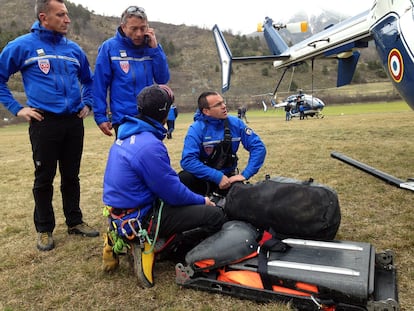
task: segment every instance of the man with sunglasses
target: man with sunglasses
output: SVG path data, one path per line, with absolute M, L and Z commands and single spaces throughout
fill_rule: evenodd
M 93 109 L 95 121 L 105 135 L 112 136 L 112 127 L 116 134 L 124 116 L 137 116 L 136 97 L 142 89 L 155 83 L 160 84 L 165 84 L 171 79 L 166 55 L 157 40 L 154 29 L 149 27 L 147 16 L 143 8 L 136 6 L 130 6 L 122 13 L 120 24 L 114 36 L 104 42 L 99 48 L 95 66 L 93 95 L 94 99 Z M 109 90 L 109 108 L 108 110 L 107 96 Z M 107 118 L 110 112 L 112 118 Z
M 229 116 L 225 101 L 219 93 L 212 91 L 201 93 L 198 99 L 198 109 L 194 117 L 194 122 L 189 128 L 184 141 L 181 163 L 183 170 L 179 173 L 181 181 L 195 192 L 204 195 L 210 195 L 215 192 L 224 196 L 233 183 L 247 180 L 257 173 L 263 164 L 266 153 L 266 148 L 259 136 L 240 119 L 234 116 Z M 246 166 L 240 173 L 237 168 L 238 162 L 237 154 L 240 144 L 249 152 L 249 158 Z
M 10 112 L 30 122 L 29 133 L 35 169 L 33 190 L 34 202 L 34 220 L 36 231 L 38 232 L 37 247 L 40 251 L 52 250 L 55 246 L 52 234 L 55 227 L 55 217 L 52 203 L 53 193 L 53 182 L 58 164 L 61 177 L 61 192 L 63 209 L 69 234 L 78 234 L 90 237 L 98 236 L 99 232 L 88 226 L 82 219 L 82 212 L 80 208 L 80 188 L 79 173 L 83 148 L 84 130 L 83 120 L 88 114 L 92 105 L 92 73 L 86 55 L 78 45 L 66 37 L 70 20 L 67 9 L 63 0 L 36 0 L 35 11 L 38 20 L 32 25 L 31 33 L 23 35 L 10 42 L 3 50 L 0 56 L 0 100 Z M 27 98 L 26 107 L 16 101 L 7 86 L 8 77 L 19 71 L 21 72 Z

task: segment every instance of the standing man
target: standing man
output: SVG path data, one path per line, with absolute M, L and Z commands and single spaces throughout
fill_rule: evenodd
M 285 121 L 289 121 L 291 120 L 291 116 L 290 112 L 291 108 L 291 106 L 288 102 L 288 105 L 287 103 L 284 109 L 285 111 Z
M 178 115 L 178 111 L 176 105 L 174 104 L 172 104 L 168 114 L 167 121 L 167 139 L 172 139 L 172 132 L 174 131 L 175 127 L 175 121 Z
M 304 118 L 304 101 L 301 94 L 298 94 L 297 99 L 297 103 L 296 105 L 298 110 L 300 114 L 300 120 L 303 120 Z
M 155 35 L 154 29 L 149 27 L 147 16 L 143 8 L 136 6 L 130 6 L 122 13 L 120 25 L 114 37 L 107 40 L 99 47 L 95 66 L 93 95 L 94 99 L 94 118 L 101 131 L 108 136 L 112 136 L 111 129 L 115 128 L 115 135 L 124 116 L 136 116 L 138 112 L 136 105 L 136 97 L 142 89 L 155 83 L 160 84 L 166 84 L 170 78 L 169 69 L 166 56 Z M 108 112 L 112 114 L 112 120 L 107 119 Z M 109 111 L 108 111 L 107 96 L 109 91 Z
M 246 112 L 247 114 L 247 108 L 243 105 L 241 108 L 241 119 L 245 121 L 246 124 L 250 123 L 248 122 Z
M 35 169 L 33 192 L 35 205 L 34 212 L 35 229 L 38 233 L 37 248 L 42 251 L 54 249 L 53 231 L 55 227 L 55 219 L 52 203 L 54 179 L 58 161 L 61 178 L 61 189 L 63 208 L 69 234 L 79 234 L 90 237 L 98 236 L 99 232 L 91 228 L 83 221 L 80 206 L 80 190 L 79 173 L 83 146 L 84 132 L 83 119 L 89 114 L 92 104 L 92 73 L 86 55 L 78 45 L 66 38 L 70 19 L 63 0 L 36 0 L 35 11 L 38 20 L 33 25 L 30 33 L 19 37 L 12 41 L 5 47 L 0 55 L 0 101 L 12 113 L 30 122 L 29 131 Z M 7 85 L 10 76 L 19 71 L 21 72 L 27 99 L 27 108 L 15 100 Z
M 198 99 L 198 109 L 194 118 L 195 122 L 190 126 L 184 141 L 181 163 L 183 170 L 180 174 L 181 181 L 195 192 L 206 195 L 216 192 L 220 194 L 225 194 L 234 182 L 241 182 L 247 180 L 257 173 L 263 164 L 266 153 L 266 149 L 259 136 L 240 119 L 234 116 L 229 116 L 223 96 L 216 92 L 203 92 Z M 238 163 L 238 158 L 236 154 L 241 144 L 249 153 L 249 158 L 246 166 L 240 173 L 237 167 Z

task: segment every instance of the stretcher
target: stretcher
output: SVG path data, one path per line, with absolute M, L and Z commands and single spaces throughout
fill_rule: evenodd
M 260 245 L 256 255 L 219 267 L 200 269 L 191 264 L 177 263 L 176 268 L 176 283 L 181 286 L 198 290 L 204 290 L 262 302 L 280 301 L 289 302 L 299 310 L 324 310 L 331 311 L 345 310 L 394 311 L 399 310 L 397 282 L 397 273 L 394 261 L 394 253 L 390 250 L 377 253 L 374 246 L 368 243 L 348 241 L 320 241 L 288 238 L 281 241 L 287 247 L 282 251 L 262 250 Z

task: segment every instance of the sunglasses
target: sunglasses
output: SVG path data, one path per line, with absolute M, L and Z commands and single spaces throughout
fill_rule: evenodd
M 126 13 L 130 14 L 137 13 L 137 12 L 145 15 L 145 11 L 144 8 L 136 6 L 131 6 L 126 9 Z

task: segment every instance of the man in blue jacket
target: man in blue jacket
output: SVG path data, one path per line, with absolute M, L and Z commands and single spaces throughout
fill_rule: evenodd
M 149 27 L 147 16 L 143 8 L 135 6 L 130 6 L 122 13 L 121 22 L 114 37 L 107 40 L 99 47 L 95 66 L 93 95 L 94 99 L 94 118 L 101 131 L 108 136 L 112 136 L 112 127 L 116 133 L 124 115 L 137 116 L 136 97 L 142 89 L 155 83 L 160 84 L 166 84 L 170 78 L 169 69 L 166 56 L 155 35 L 154 29 Z M 109 90 L 109 112 L 106 98 Z M 110 111 L 111 119 L 107 118 Z
M 170 159 L 166 147 L 162 141 L 166 135 L 167 131 L 164 127 L 170 107 L 174 101 L 174 97 L 170 88 L 165 85 L 153 85 L 143 89 L 138 97 L 138 109 L 139 113 L 137 117 L 126 116 L 120 126 L 117 139 L 111 147 L 104 176 L 103 197 L 103 203 L 111 209 L 111 215 L 118 215 L 127 209 L 130 213 L 134 209 L 139 211 L 138 221 L 144 226 L 148 219 L 153 213 L 154 203 L 161 199 L 164 203 L 159 224 L 159 237 L 168 238 L 174 234 L 197 229 L 199 236 L 207 237 L 220 229 L 225 220 L 224 212 L 206 197 L 195 193 L 182 184 L 177 174 L 171 166 Z M 114 258 L 106 257 L 105 253 L 109 243 L 107 239 L 103 254 L 103 269 L 107 271 L 115 269 L 118 264 L 115 253 Z M 152 286 L 151 277 L 145 275 L 144 285 Z
M 180 173 L 180 180 L 195 192 L 206 195 L 215 192 L 225 194 L 233 183 L 247 180 L 257 173 L 263 164 L 266 153 L 266 148 L 258 135 L 240 119 L 234 116 L 229 116 L 224 99 L 219 93 L 209 91 L 201 94 L 198 99 L 198 109 L 194 118 L 194 122 L 189 128 L 184 141 L 184 147 L 182 153 L 181 165 L 183 169 Z M 246 166 L 240 173 L 237 167 L 238 163 L 237 152 L 241 143 L 249 153 L 249 158 Z
M 38 233 L 37 248 L 42 251 L 54 249 L 53 231 L 55 227 L 55 219 L 52 203 L 54 179 L 58 161 L 61 178 L 61 189 L 63 208 L 69 234 L 79 234 L 92 237 L 100 234 L 83 222 L 80 206 L 80 189 L 79 174 L 83 145 L 84 132 L 83 119 L 89 114 L 92 104 L 92 73 L 86 56 L 79 46 L 65 37 L 70 21 L 66 7 L 63 0 L 37 0 L 35 9 L 38 20 L 33 25 L 30 33 L 19 37 L 12 41 L 5 47 L 0 55 L 0 101 L 12 113 L 30 122 L 29 131 L 35 169 L 35 178 L 33 187 L 34 203 L 34 223 Z M 9 77 L 19 71 L 22 75 L 27 98 L 26 106 L 21 105 L 13 96 L 7 85 Z
M 172 134 L 175 128 L 175 121 L 178 116 L 178 111 L 176 105 L 173 104 L 170 109 L 167 119 L 167 139 L 172 139 Z

